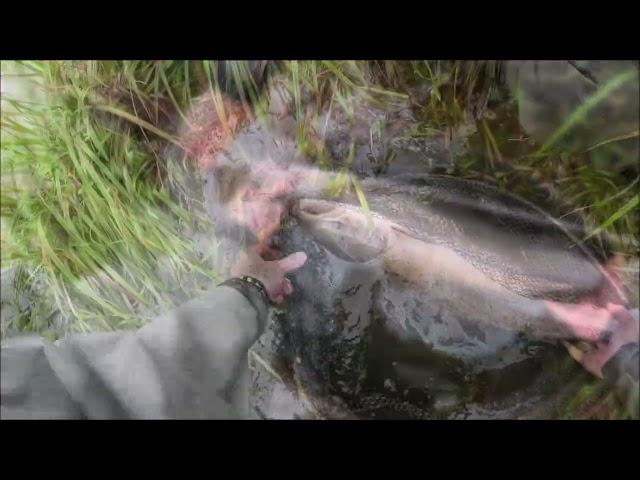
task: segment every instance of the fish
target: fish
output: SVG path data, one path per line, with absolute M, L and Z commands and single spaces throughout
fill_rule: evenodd
M 606 278 L 598 264 L 607 258 L 595 258 L 574 239 L 581 238 L 580 225 L 556 224 L 547 214 L 481 183 L 431 176 L 413 176 L 361 180 L 369 211 L 362 208 L 356 195 L 297 199 L 276 239 L 284 254 L 304 250 L 309 258 L 304 268 L 290 275 L 295 288 L 281 309 L 273 312 L 265 336 L 252 370 L 252 399 L 265 418 L 458 418 L 467 416 L 500 417 L 527 416 L 531 404 L 541 398 L 572 397 L 565 387 L 582 369 L 566 369 L 567 355 L 562 342 L 541 340 L 525 334 L 520 317 L 531 322 L 534 334 L 554 339 L 575 334 L 558 319 L 541 319 L 542 314 L 525 316 L 520 310 L 544 310 L 550 296 L 581 313 L 601 312 L 583 304 L 582 296 L 598 289 Z M 540 254 L 518 260 L 516 245 L 534 250 L 536 245 L 547 248 Z M 404 249 L 418 247 L 418 261 L 402 264 Z M 436 270 L 435 275 L 420 276 L 425 265 Z M 514 282 L 509 268 L 523 274 Z M 545 257 L 555 265 L 542 267 Z M 545 408 L 542 417 L 555 415 Z
M 563 226 L 531 204 L 484 184 L 453 177 L 428 175 L 406 182 L 382 181 L 368 185 L 369 212 L 356 204 L 313 198 L 298 200 L 290 213 L 322 246 L 341 259 L 359 263 L 382 259 L 385 272 L 428 290 L 430 298 L 456 317 L 525 333 L 533 338 L 597 341 L 609 336 L 616 324 L 606 310 L 593 305 L 581 304 L 580 298 L 599 289 L 607 282 L 606 273 L 596 259 L 576 241 L 578 226 Z M 554 307 L 559 305 L 567 315 L 560 316 Z

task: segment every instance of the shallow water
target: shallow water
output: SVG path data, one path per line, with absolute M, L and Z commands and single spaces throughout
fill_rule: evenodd
M 328 252 L 294 223 L 279 235 L 279 244 L 284 254 L 303 249 L 310 258 L 304 269 L 291 275 L 297 291 L 287 301 L 284 312 L 274 316 L 267 339 L 258 349 L 266 357 L 275 353 L 276 363 L 283 373 L 276 383 L 257 365 L 254 389 L 263 393 L 253 399 L 263 415 L 269 417 L 269 384 L 284 382 L 289 387 L 290 416 L 280 404 L 275 417 L 364 418 L 558 418 L 564 416 L 566 404 L 583 386 L 593 384 L 593 379 L 571 360 L 564 349 L 555 343 L 533 340 L 519 333 L 476 324 L 473 320 L 443 317 L 437 305 L 429 302 L 430 297 L 390 280 L 375 261 L 360 265 L 348 264 Z M 467 135 L 452 146 L 437 137 L 412 143 L 399 140 L 388 142 L 395 155 L 391 163 L 382 167 L 372 157 L 372 149 L 364 142 L 356 151 L 352 170 L 361 177 L 392 177 L 408 173 L 447 173 L 495 182 L 495 170 L 514 171 L 518 155 L 530 154 L 536 144 L 525 136 L 544 143 L 544 136 L 530 118 L 531 101 L 519 113 L 512 99 L 493 105 L 467 130 Z M 530 177 L 522 176 L 521 181 L 506 188 L 557 216 L 568 214 L 573 207 L 553 200 L 554 185 L 532 182 Z M 502 154 L 497 158 L 488 154 L 479 134 L 488 124 L 499 137 Z M 613 247 L 597 238 L 586 244 L 601 261 L 609 256 Z M 557 97 L 536 97 L 541 82 L 532 79 L 534 87 L 530 93 L 549 111 Z M 608 108 L 609 115 L 619 114 L 626 121 L 619 128 L 637 128 L 637 117 Z M 634 152 L 624 148 L 621 159 L 608 166 L 628 175 L 626 158 Z M 582 142 L 597 142 L 588 121 L 583 121 Z M 580 230 L 585 220 L 577 214 L 563 219 Z M 557 126 L 559 119 L 540 116 L 535 121 Z M 585 162 L 602 162 L 604 157 L 583 156 Z M 633 105 L 637 100 L 632 91 L 628 102 Z M 520 71 L 520 91 L 526 74 Z M 572 76 L 563 89 L 571 89 Z M 637 291 L 637 283 L 628 287 Z

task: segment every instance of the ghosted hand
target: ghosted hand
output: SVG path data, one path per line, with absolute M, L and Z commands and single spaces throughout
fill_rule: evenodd
M 286 210 L 286 198 L 295 191 L 302 178 L 301 172 L 284 170 L 273 162 L 267 161 L 254 167 L 242 185 L 238 187 L 234 196 L 227 205 L 227 213 L 237 224 L 245 226 L 256 236 L 259 244 L 265 244 L 271 236 L 279 227 Z
M 637 309 L 632 312 L 622 306 L 611 303 L 607 305 L 607 309 L 618 324 L 612 335 L 607 342 L 597 342 L 594 349 L 586 352 L 574 345 L 567 342 L 564 343 L 571 356 L 583 366 L 588 371 L 601 378 L 603 377 L 602 368 L 618 351 L 623 346 L 630 343 L 638 343 L 640 335 L 638 310 Z
M 283 302 L 284 296 L 293 292 L 293 287 L 286 275 L 302 267 L 308 258 L 304 252 L 297 252 L 278 260 L 270 261 L 265 261 L 257 254 L 255 250 L 250 250 L 241 254 L 229 273 L 235 277 L 243 276 L 251 276 L 262 282 L 266 289 L 269 296 L 275 303 Z

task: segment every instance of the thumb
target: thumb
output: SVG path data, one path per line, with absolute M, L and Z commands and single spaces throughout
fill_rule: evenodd
M 603 377 L 601 369 L 604 362 L 603 357 L 603 351 L 595 351 L 588 354 L 583 351 L 577 346 L 566 341 L 562 342 L 567 349 L 572 358 L 582 365 L 587 371 L 600 378 Z
M 565 347 L 568 351 L 572 358 L 578 362 L 582 362 L 584 356 L 584 352 L 575 345 L 570 343 L 566 341 L 562 341 Z
M 307 259 L 307 255 L 303 252 L 297 252 L 277 261 L 279 268 L 285 273 L 293 271 L 298 269 L 304 265 Z

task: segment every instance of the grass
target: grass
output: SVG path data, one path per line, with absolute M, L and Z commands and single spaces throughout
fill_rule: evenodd
M 14 110 L 2 109 L 2 216 L 5 221 L 2 238 L 2 268 L 18 265 L 28 277 L 38 274 L 46 285 L 41 303 L 53 303 L 57 312 L 45 322 L 38 320 L 28 311 L 13 324 L 2 323 L 2 332 L 17 330 L 45 333 L 58 337 L 69 332 L 138 327 L 153 315 L 205 287 L 216 275 L 209 267 L 210 261 L 197 257 L 194 246 L 181 232 L 186 228 L 204 228 L 202 220 L 190 215 L 170 198 L 159 173 L 162 169 L 148 141 L 141 141 L 148 133 L 137 128 L 144 121 L 124 115 L 101 117 L 100 111 L 114 112 L 119 106 L 96 104 L 96 90 L 111 88 L 117 96 L 137 96 L 155 117 L 151 95 L 160 95 L 160 77 L 174 80 L 179 96 L 184 96 L 182 69 L 173 63 L 148 65 L 140 62 L 124 62 L 119 66 L 109 62 L 68 63 L 23 63 L 22 68 L 41 76 L 45 100 L 42 104 L 14 103 Z M 141 82 L 150 82 L 149 92 L 141 89 Z
M 501 95 L 499 82 L 503 74 L 499 62 L 491 61 L 466 62 L 460 61 L 363 62 L 353 61 L 313 61 L 309 62 L 291 62 L 282 66 L 295 107 L 298 124 L 298 139 L 301 150 L 318 159 L 320 165 L 329 164 L 320 144 L 314 140 L 300 98 L 305 91 L 320 109 L 321 105 L 343 109 L 349 116 L 354 114 L 354 98 L 363 98 L 372 104 L 382 105 L 397 96 L 413 102 L 418 124 L 413 133 L 416 137 L 442 135 L 466 122 L 473 122 L 472 113 L 478 117 L 477 133 L 469 139 L 467 154 L 459 161 L 457 173 L 464 176 L 482 176 L 496 182 L 501 187 L 515 189 L 525 197 L 536 199 L 531 184 L 531 177 L 541 184 L 553 185 L 554 197 L 551 202 L 545 200 L 558 216 L 579 214 L 587 225 L 586 240 L 599 234 L 607 234 L 619 254 L 627 257 L 635 255 L 640 247 L 636 233 L 640 227 L 638 211 L 638 162 L 631 162 L 631 168 L 625 172 L 606 168 L 594 152 L 607 146 L 614 148 L 619 142 L 639 137 L 635 131 L 604 140 L 581 150 L 563 141 L 572 131 L 581 126 L 592 111 L 625 84 L 638 81 L 637 71 L 625 71 L 606 82 L 571 113 L 543 145 L 529 144 L 525 141 L 512 142 L 513 137 L 524 134 L 517 120 L 517 104 L 509 104 L 510 111 L 498 113 L 493 120 L 484 119 L 482 113 L 492 99 Z M 366 198 L 360 201 L 366 207 Z
M 257 65 L 249 62 L 138 61 L 64 62 L 3 62 L 3 80 L 14 74 L 35 81 L 36 100 L 2 98 L 2 267 L 16 267 L 16 290 L 32 294 L 30 304 L 19 306 L 21 314 L 2 322 L 2 332 L 33 331 L 57 338 L 71 332 L 138 327 L 157 313 L 199 293 L 218 277 L 215 268 L 216 242 L 204 253 L 194 245 L 194 234 L 211 235 L 211 226 L 199 206 L 200 199 L 170 194 L 181 188 L 180 170 L 169 170 L 168 146 L 180 147 L 176 127 L 179 122 L 188 123 L 187 110 L 195 96 L 208 89 L 220 116 L 224 117 L 221 87 L 234 93 L 260 117 L 270 106 L 253 77 Z M 507 101 L 492 107 L 492 101 L 505 93 L 501 89 L 502 67 L 498 61 L 316 61 L 274 62 L 271 67 L 293 99 L 299 149 L 325 168 L 331 164 L 321 140 L 323 133 L 314 130 L 311 120 L 321 109 L 340 110 L 352 119 L 361 103 L 384 108 L 408 101 L 418 124 L 410 134 L 416 137 L 443 136 L 461 125 L 474 123 L 477 131 L 466 141 L 466 153 L 456 160 L 458 175 L 485 178 L 501 187 L 545 204 L 559 217 L 579 214 L 588 225 L 587 237 L 611 236 L 616 250 L 626 257 L 637 256 L 640 220 L 638 212 L 639 166 L 622 169 L 602 167 L 622 142 L 639 138 L 637 130 L 606 138 L 579 150 L 565 142 L 593 111 L 627 82 L 637 81 L 637 74 L 623 73 L 603 85 L 572 112 L 542 146 L 530 141 L 519 125 L 516 103 Z M 357 183 L 349 181 L 347 162 L 333 187 L 334 193 L 352 186 L 366 210 L 367 200 Z M 532 188 L 533 183 L 551 186 L 552 194 Z M 482 113 L 492 109 L 493 118 Z
M 638 74 L 637 71 L 628 70 L 615 76 L 604 85 L 597 89 L 595 93 L 587 98 L 582 104 L 565 119 L 561 125 L 539 150 L 538 155 L 542 156 L 551 149 L 576 125 L 584 121 L 588 113 L 594 109 L 597 105 L 606 99 L 616 90 L 628 82 L 637 81 Z M 600 142 L 601 145 L 606 142 Z
M 625 257 L 636 257 L 640 246 L 637 233 L 640 226 L 640 215 L 637 207 L 640 176 L 640 164 L 629 161 L 630 167 L 621 170 L 610 163 L 601 162 L 594 147 L 579 149 L 569 145 L 564 146 L 560 140 L 574 128 L 584 122 L 589 110 L 583 104 L 559 127 L 553 138 L 542 147 L 527 139 L 518 122 L 516 105 L 504 106 L 493 120 L 482 120 L 477 134 L 470 139 L 467 150 L 459 162 L 460 174 L 488 178 L 504 189 L 512 191 L 543 205 L 559 218 L 579 215 L 587 230 L 583 240 L 587 240 L 604 233 L 617 253 Z M 634 138 L 631 133 L 599 142 L 599 147 Z M 586 103 L 591 109 L 604 98 L 599 90 L 594 96 L 587 99 Z M 535 185 L 546 185 L 548 189 L 536 191 Z M 610 83 L 600 89 L 610 92 Z

